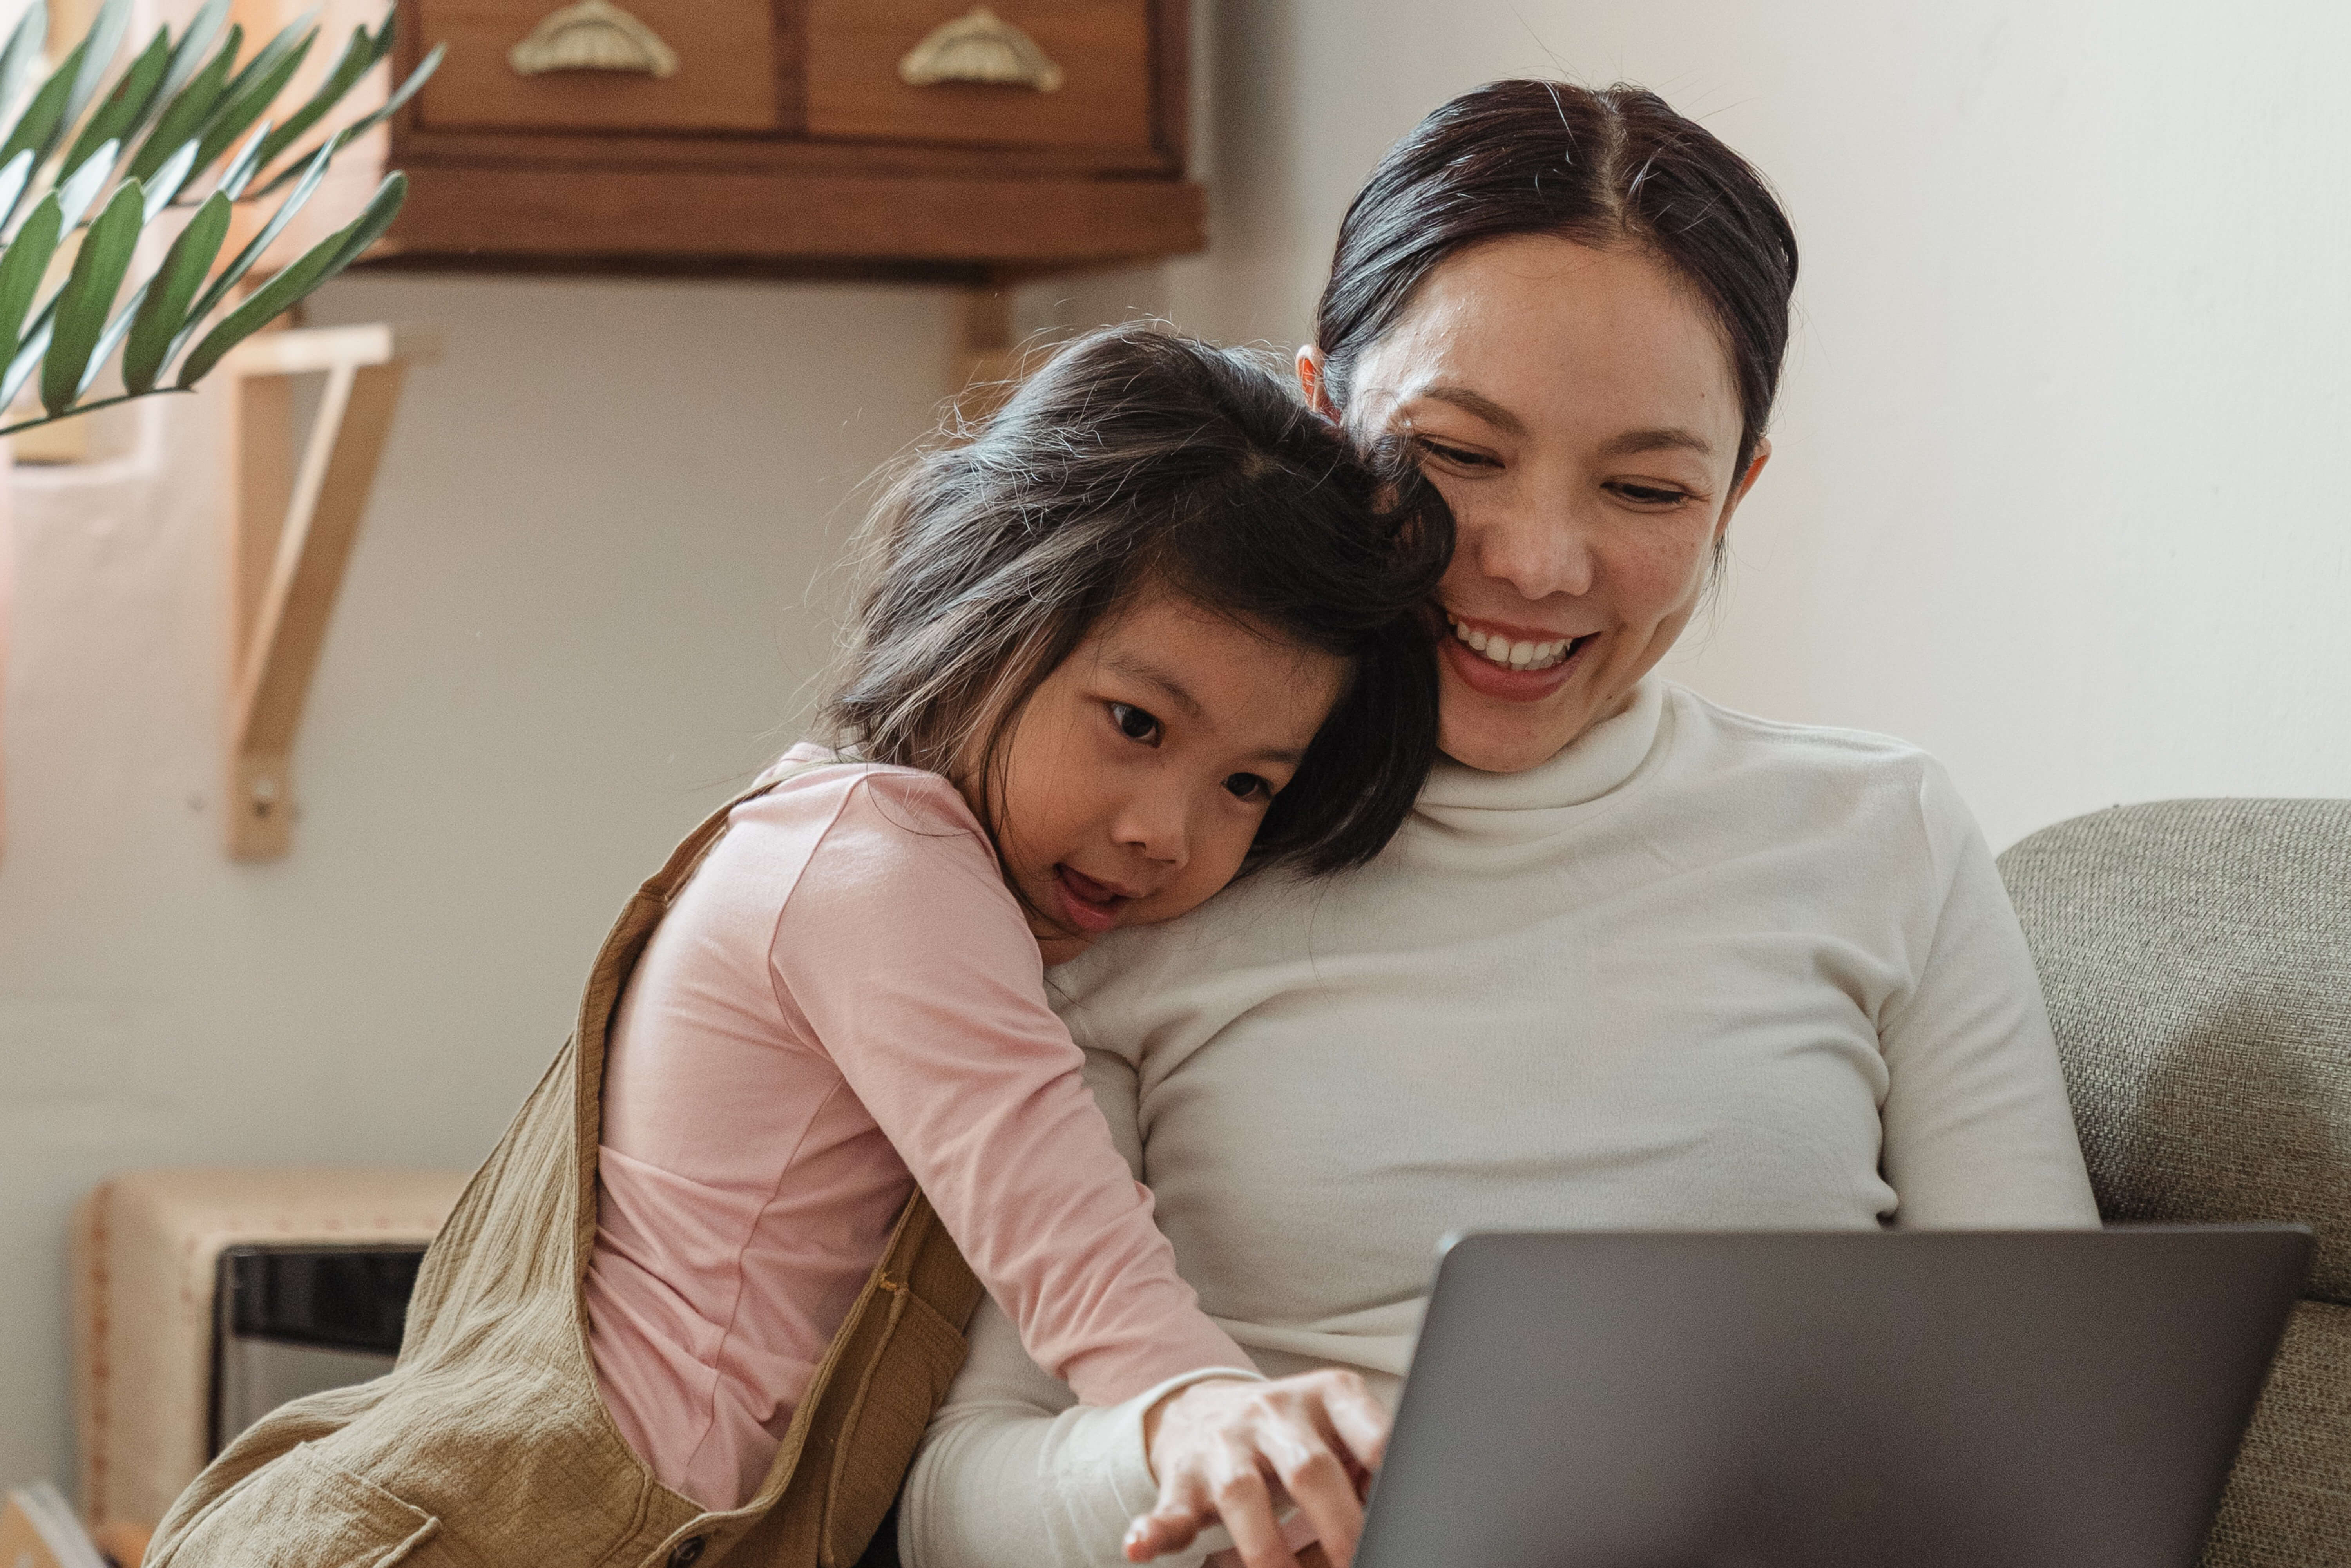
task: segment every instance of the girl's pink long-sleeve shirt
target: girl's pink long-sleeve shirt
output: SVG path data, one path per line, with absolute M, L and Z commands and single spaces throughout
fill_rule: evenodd
M 710 1509 L 733 1509 L 755 1495 L 809 1381 L 917 1181 L 1035 1359 L 1094 1405 L 1118 1403 L 1185 1372 L 1251 1364 L 1202 1312 L 1081 1076 L 1081 1052 L 1045 1001 L 1041 956 L 979 823 L 946 780 L 913 770 L 844 763 L 804 773 L 736 808 L 727 831 L 659 925 L 623 996 L 611 1043 L 603 1094 L 597 1240 L 586 1283 L 591 1346 L 603 1397 L 622 1433 L 665 1486 Z M 831 756 L 803 745 L 786 763 Z

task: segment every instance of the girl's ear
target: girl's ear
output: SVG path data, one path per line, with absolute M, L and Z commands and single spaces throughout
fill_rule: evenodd
M 1339 415 L 1329 396 L 1324 372 L 1325 358 L 1318 346 L 1311 343 L 1299 348 L 1295 359 L 1296 373 L 1301 392 L 1310 408 L 1327 420 L 1338 423 Z

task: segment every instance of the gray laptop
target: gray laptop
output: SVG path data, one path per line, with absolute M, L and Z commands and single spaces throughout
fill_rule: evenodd
M 1477 1234 L 1456 1241 L 1444 1256 L 1356 1560 L 1361 1568 L 2186 1568 L 2197 1562 L 2236 1448 L 2312 1256 L 2309 1232 L 2288 1227 L 2148 1228 L 2095 1232 L 1629 1233 Z

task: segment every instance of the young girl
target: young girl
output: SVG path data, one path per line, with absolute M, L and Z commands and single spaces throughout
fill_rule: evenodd
M 244 1436 L 173 1509 L 151 1563 L 639 1563 L 855 1561 L 954 1366 L 972 1296 L 925 1238 L 917 1186 L 1038 1362 L 1096 1405 L 1250 1364 L 1199 1310 L 1080 1074 L 1081 1054 L 1047 1004 L 1044 971 L 1116 926 L 1176 918 L 1244 872 L 1284 862 L 1315 873 L 1368 860 L 1403 821 L 1435 750 L 1435 677 L 1425 607 L 1450 551 L 1450 519 L 1401 462 L 1365 463 L 1252 359 L 1146 329 L 1096 332 L 1063 350 L 969 442 L 930 454 L 904 475 L 876 514 L 878 570 L 829 715 L 839 747 L 802 744 L 685 845 L 623 916 L 591 980 L 578 1037 L 460 1205 L 421 1273 L 400 1369 L 379 1383 L 288 1406 Z M 904 1335 L 942 1346 L 914 1395 L 904 1388 Z

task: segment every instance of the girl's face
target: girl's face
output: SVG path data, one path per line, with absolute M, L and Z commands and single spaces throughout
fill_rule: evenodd
M 1339 695 L 1345 671 L 1341 658 L 1272 640 L 1161 591 L 1103 621 L 1027 700 L 1004 748 L 994 828 L 1008 880 L 1030 905 L 1029 922 L 1049 966 L 1071 959 L 1112 928 L 1169 920 L 1196 908 L 1237 874 L 1274 795 L 1286 786 Z
M 1669 267 L 1635 246 L 1596 249 L 1550 235 L 1495 240 L 1456 255 L 1431 271 L 1400 320 L 1361 358 L 1346 420 L 1356 429 L 1407 432 L 1458 520 L 1458 549 L 1438 594 L 1453 632 L 1440 652 L 1443 750 L 1457 760 L 1490 772 L 1516 772 L 1542 762 L 1626 703 L 1634 685 L 1671 646 L 1699 602 L 1718 541 L 1768 456 L 1768 444 L 1735 474 L 1743 416 L 1730 363 L 1710 310 Z M 1299 371 L 1310 400 L 1329 413 L 1317 351 L 1301 351 Z

